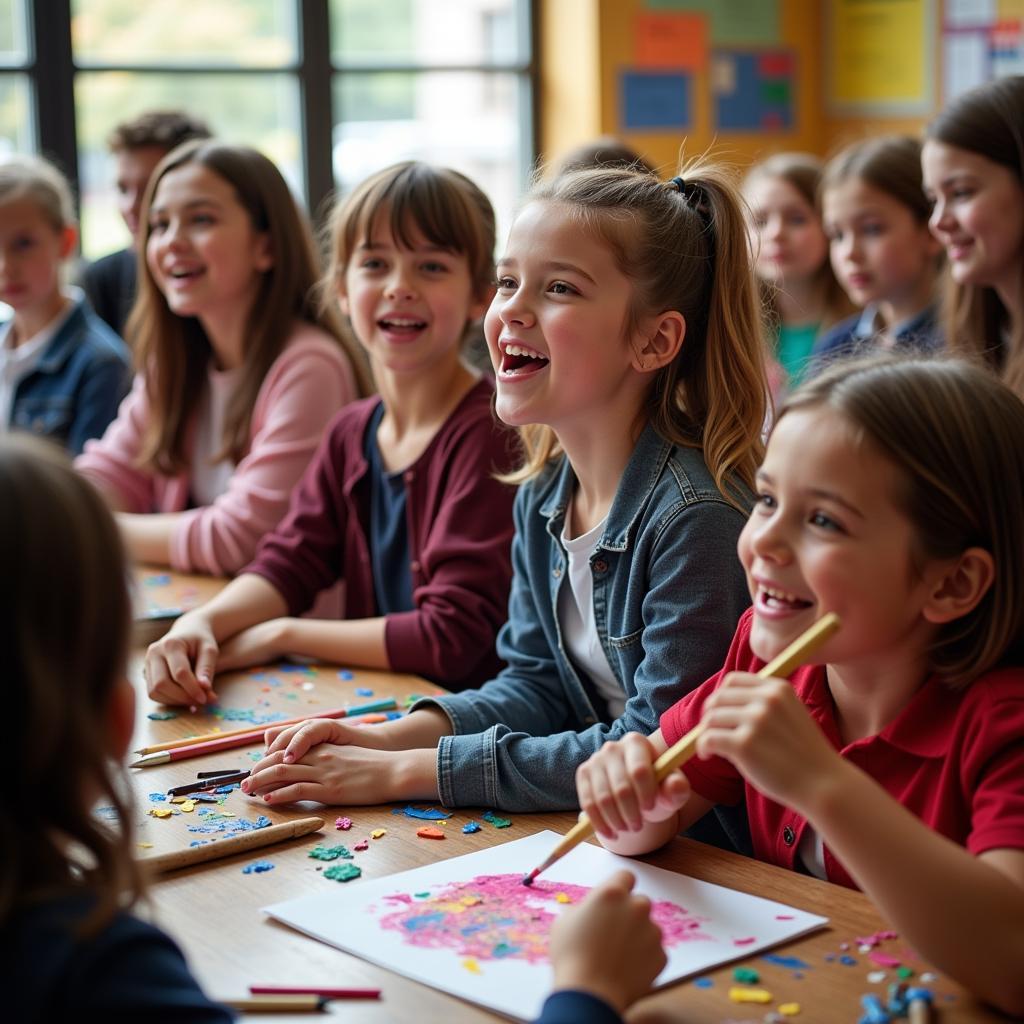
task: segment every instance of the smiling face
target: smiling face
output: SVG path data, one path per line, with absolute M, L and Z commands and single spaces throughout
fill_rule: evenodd
M 496 376 L 498 416 L 509 425 L 546 424 L 557 430 L 599 422 L 627 393 L 635 392 L 640 382 L 632 362 L 637 347 L 625 335 L 634 286 L 618 266 L 610 248 L 581 225 L 566 206 L 548 202 L 533 202 L 526 206 L 514 222 L 504 255 L 498 260 L 496 293 L 485 320 L 485 333 Z
M 925 304 L 935 275 L 935 263 L 938 247 L 926 224 L 918 221 L 909 207 L 891 195 L 854 176 L 825 190 L 822 202 L 824 226 L 829 242 L 833 270 L 852 301 L 858 305 L 881 301 L 913 310 L 917 297 L 924 296 Z
M 808 282 L 819 272 L 828 255 L 828 243 L 816 210 L 795 187 L 783 178 L 758 175 L 745 188 L 745 197 L 751 212 L 751 241 L 755 256 L 755 269 L 760 279 L 780 285 Z
M 759 658 L 769 660 L 828 611 L 838 613 L 843 627 L 822 649 L 821 658 L 831 664 L 847 664 L 880 656 L 885 662 L 920 658 L 934 629 L 921 615 L 930 588 L 928 567 L 919 575 L 912 562 L 914 526 L 895 501 L 902 483 L 897 467 L 866 441 L 857 443 L 855 429 L 848 419 L 826 405 L 794 410 L 782 416 L 771 435 L 764 463 L 757 476 L 758 501 L 737 544 L 755 609 L 750 645 Z
M 246 209 L 241 205 L 233 187 L 217 173 L 194 161 L 168 171 L 161 179 L 155 191 L 147 225 L 146 252 L 148 268 L 172 311 L 180 316 L 210 317 L 250 309 L 259 288 L 260 277 L 273 266 L 267 234 L 257 232 Z
M 61 262 L 70 256 L 75 240 L 74 228 L 58 230 L 44 214 L 36 201 L 26 197 L 0 205 L 0 300 L 11 306 L 17 315 L 32 317 L 59 301 L 59 275 Z
M 1012 295 L 1018 289 L 1024 260 L 1024 189 L 1018 176 L 1009 168 L 974 152 L 929 139 L 922 149 L 922 169 L 925 192 L 935 202 L 930 224 L 931 230 L 946 249 L 951 276 L 957 284 L 987 286 Z
M 395 373 L 417 372 L 437 364 L 439 360 L 458 360 L 461 341 L 468 324 L 482 316 L 487 303 L 476 295 L 467 256 L 433 244 L 416 228 L 407 232 L 411 247 L 407 247 L 391 235 L 387 210 L 379 212 L 367 235 L 355 249 L 345 268 L 338 297 L 343 311 L 350 318 L 353 332 L 376 366 Z

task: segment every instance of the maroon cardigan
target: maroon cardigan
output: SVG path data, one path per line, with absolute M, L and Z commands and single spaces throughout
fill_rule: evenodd
M 519 454 L 515 434 L 497 420 L 491 409 L 493 386 L 483 379 L 471 389 L 435 435 L 419 459 L 406 470 L 407 517 L 414 610 L 387 615 L 385 642 L 391 670 L 422 675 L 453 691 L 478 686 L 494 676 L 502 665 L 495 652 L 495 636 L 506 618 L 510 582 L 513 488 L 493 479 L 514 465 Z M 263 538 L 253 561 L 244 571 L 262 576 L 281 593 L 292 616 L 308 611 L 319 591 L 344 578 L 346 619 L 377 617 L 368 535 L 371 487 L 363 445 L 367 426 L 380 400 L 376 397 L 348 404 L 334 419 L 278 527 Z

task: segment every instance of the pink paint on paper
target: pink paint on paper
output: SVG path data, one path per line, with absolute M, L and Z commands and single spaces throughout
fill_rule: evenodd
M 752 944 L 757 941 L 756 937 L 746 937 L 733 940 L 733 945 L 738 946 L 743 946 Z
M 411 901 L 408 893 L 396 893 L 386 900 L 401 907 L 384 913 L 379 922 L 383 929 L 399 933 L 407 943 L 421 948 L 448 949 L 460 956 L 485 961 L 505 958 L 537 963 L 548 962 L 548 932 L 566 898 L 575 905 L 587 895 L 589 887 L 541 879 L 529 888 L 523 887 L 521 874 L 480 875 L 468 881 L 453 883 Z M 714 941 L 700 927 L 705 920 L 668 901 L 658 901 L 652 904 L 652 918 L 661 930 L 664 944 L 668 947 L 691 941 Z

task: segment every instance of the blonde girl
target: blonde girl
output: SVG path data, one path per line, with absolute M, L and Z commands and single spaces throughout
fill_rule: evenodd
M 38 157 L 16 156 L 0 163 L 0 300 L 11 308 L 12 317 L 0 326 L 0 434 L 17 429 L 47 438 L 77 455 L 87 439 L 101 435 L 114 416 L 130 382 L 128 350 L 124 344 L 89 308 L 80 289 L 62 286 L 62 269 L 75 252 L 77 233 L 71 190 L 64 176 L 50 163 Z
M 759 500 L 738 545 L 754 606 L 742 618 L 723 668 L 662 716 L 659 731 L 605 746 L 577 775 L 580 799 L 608 849 L 633 855 L 658 847 L 719 803 L 745 805 L 756 857 L 865 891 L 906 943 L 938 968 L 1017 1019 L 1024 1011 L 1024 744 L 1024 605 L 1020 591 L 1024 564 L 1024 404 L 988 372 L 961 362 L 877 359 L 837 366 L 795 393 L 779 413 L 758 478 Z M 822 664 L 802 666 L 787 680 L 758 678 L 755 672 L 827 611 L 839 614 L 841 629 L 819 652 Z M 695 758 L 657 787 L 653 759 L 700 721 L 705 725 Z
M 89 445 L 75 466 L 99 488 L 115 511 L 128 551 L 135 559 L 182 570 L 233 575 L 251 559 L 261 535 L 277 524 L 329 421 L 343 405 L 369 390 L 360 355 L 343 337 L 334 314 L 317 308 L 317 258 L 308 225 L 276 166 L 256 150 L 203 140 L 177 147 L 158 166 L 147 189 L 140 230 L 140 288 L 128 328 L 139 372 L 132 391 L 103 438 Z
M 692 688 L 727 649 L 731 617 L 748 603 L 742 574 L 728 554 L 743 524 L 765 410 L 765 387 L 747 238 L 737 193 L 714 167 L 695 165 L 669 183 L 628 169 L 571 172 L 533 190 L 517 218 L 498 266 L 497 291 L 484 325 L 497 380 L 496 412 L 503 421 L 520 428 L 526 456 L 513 478 L 522 484 L 516 499 L 509 620 L 498 637 L 498 652 L 508 667 L 478 690 L 419 702 L 405 719 L 368 730 L 337 728 L 325 721 L 268 733 L 269 755 L 255 766 L 246 791 L 274 803 L 310 798 L 329 803 L 367 803 L 414 797 L 523 811 L 575 806 L 572 771 L 603 743 L 632 730 L 651 730 L 675 690 Z
M 5 699 L 18 724 L 4 743 L 0 759 L 9 778 L 16 779 L 0 811 L 0 941 L 5 952 L 0 976 L 5 984 L 5 1016 L 18 1021 L 170 1019 L 208 1024 L 228 1024 L 233 1015 L 207 1000 L 190 974 L 180 951 L 168 936 L 130 913 L 143 892 L 130 834 L 133 811 L 116 769 L 130 744 L 134 723 L 134 693 L 126 678 L 130 619 L 125 557 L 116 525 L 101 499 L 58 450 L 33 438 L 0 437 L 0 561 L 5 569 L 0 626 L 9 681 Z M 93 814 L 97 802 L 110 807 L 113 820 Z
M 750 168 L 743 183 L 743 194 L 749 209 L 755 272 L 759 281 L 770 356 L 769 379 L 773 396 L 778 398 L 801 382 L 817 338 L 854 309 L 835 277 L 829 259 L 829 248 L 817 203 L 823 165 L 817 157 L 807 153 L 783 152 L 772 156 Z
M 338 206 L 332 219 L 332 265 L 328 280 L 372 366 L 381 397 L 351 404 L 332 424 L 282 524 L 264 540 L 253 563 L 213 601 L 182 618 L 146 658 L 150 695 L 169 703 L 206 703 L 215 671 L 264 662 L 287 653 L 426 676 L 453 690 L 481 684 L 499 669 L 494 637 L 505 618 L 510 575 L 513 488 L 494 477 L 514 464 L 516 437 L 492 416 L 493 384 L 467 368 L 460 355 L 470 327 L 481 318 L 493 291 L 494 214 L 487 199 L 472 181 L 454 171 L 411 161 L 392 166 L 366 180 Z M 347 593 L 344 620 L 299 619 L 319 591 L 340 577 Z
M 852 145 L 829 160 L 822 177 L 820 201 L 833 271 L 852 302 L 863 310 L 835 327 L 815 343 L 815 361 L 826 361 L 875 348 L 894 351 L 933 351 L 942 346 L 936 306 L 936 285 L 941 247 L 928 228 L 932 205 L 924 193 L 921 178 L 921 142 L 908 136 L 885 136 Z

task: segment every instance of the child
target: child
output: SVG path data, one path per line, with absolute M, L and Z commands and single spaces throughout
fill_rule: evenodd
M 419 702 L 406 718 L 364 731 L 322 721 L 267 733 L 270 753 L 254 769 L 245 790 L 275 803 L 309 798 L 331 803 L 367 803 L 410 798 L 440 799 L 447 806 L 493 806 L 526 812 L 575 806 L 572 771 L 604 742 L 632 730 L 651 730 L 677 688 L 690 689 L 728 647 L 729 621 L 749 602 L 742 576 L 729 549 L 740 532 L 765 412 L 765 388 L 747 241 L 738 195 L 714 169 L 697 166 L 669 183 L 629 170 L 590 170 L 564 175 L 535 189 L 514 223 L 484 328 L 497 374 L 497 415 L 520 428 L 527 452 L 517 499 L 509 620 L 499 635 L 498 650 L 508 667 L 481 689 Z
M 14 157 L 0 164 L 0 299 L 13 309 L 13 317 L 0 328 L 0 432 L 24 430 L 52 440 L 76 455 L 87 440 L 102 433 L 114 416 L 130 382 L 129 357 L 125 344 L 90 311 L 79 289 L 61 288 L 61 267 L 73 254 L 77 237 L 72 199 L 67 181 L 53 165 L 37 157 Z
M 759 501 L 738 545 L 755 605 L 741 620 L 723 669 L 663 715 L 659 732 L 606 745 L 578 774 L 580 800 L 609 850 L 640 854 L 667 841 L 718 802 L 745 801 L 757 857 L 864 890 L 909 946 L 946 973 L 1015 1017 L 1024 1013 L 1024 751 L 1024 604 L 1019 597 L 1024 561 L 1024 405 L 989 373 L 961 362 L 900 362 L 879 358 L 835 367 L 794 394 L 780 412 L 759 477 Z M 841 630 L 819 651 L 823 664 L 803 666 L 787 681 L 752 675 L 828 610 L 840 615 Z M 705 727 L 695 759 L 655 787 L 652 760 L 700 721 Z
M 944 309 L 944 328 L 948 345 L 957 352 L 984 359 L 1019 396 L 1024 396 L 1024 76 L 1012 76 L 985 84 L 956 98 L 929 124 L 922 153 L 924 189 L 934 204 L 930 227 L 947 251 L 949 279 Z
M 117 516 L 129 553 L 138 560 L 188 571 L 233 575 L 250 561 L 261 536 L 277 524 L 328 423 L 341 406 L 368 388 L 357 350 L 340 341 L 340 324 L 315 306 L 316 257 L 309 229 L 278 169 L 265 157 L 252 149 L 202 141 L 185 144 L 169 154 L 155 171 L 144 207 L 139 250 L 146 253 L 139 297 L 128 327 L 139 371 L 134 388 L 103 438 L 89 444 L 75 466 L 103 492 Z
M 14 780 L 0 810 L 0 924 L 5 1020 L 40 1023 L 61 1020 L 168 1020 L 211 1023 L 231 1021 L 231 1014 L 207 1001 L 188 971 L 181 953 L 168 936 L 130 914 L 130 907 L 141 895 L 139 872 L 131 857 L 130 823 L 133 813 L 113 764 L 126 754 L 133 730 L 134 694 L 125 676 L 130 623 L 125 560 L 116 526 L 100 498 L 55 449 L 30 437 L 0 437 L 0 562 L 4 567 L 3 606 L 0 625 L 7 667 L 6 701 L 18 725 L 2 746 L 6 777 Z M 92 814 L 97 800 L 116 809 L 114 827 Z
M 516 436 L 493 419 L 493 384 L 470 373 L 459 357 L 468 327 L 482 316 L 493 290 L 494 213 L 484 194 L 459 172 L 402 162 L 367 179 L 336 209 L 332 225 L 332 265 L 328 279 L 370 360 L 382 396 L 349 406 L 333 423 L 284 521 L 262 543 L 254 562 L 214 600 L 182 618 L 148 654 L 149 694 L 168 703 L 206 703 L 214 670 L 264 663 L 288 652 L 351 665 L 422 674 L 454 690 L 481 684 L 500 668 L 494 649 L 495 636 L 504 619 L 511 573 L 512 488 L 493 477 L 511 467 Z M 293 618 L 308 608 L 319 589 L 335 582 L 340 574 L 347 592 L 344 621 Z
M 823 164 L 814 156 L 802 153 L 779 153 L 750 168 L 742 187 L 750 212 L 756 274 L 761 283 L 762 302 L 769 316 L 770 350 L 775 360 L 768 373 L 773 396 L 778 398 L 801 382 L 817 337 L 853 310 L 836 279 L 828 258 L 828 245 L 816 203 Z
M 827 163 L 821 183 L 821 207 L 833 270 L 851 300 L 864 310 L 833 328 L 814 347 L 816 363 L 870 350 L 933 351 L 942 345 L 933 297 L 941 247 L 928 229 L 931 206 L 921 187 L 921 142 L 906 136 L 884 136 L 848 147 Z

